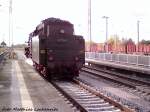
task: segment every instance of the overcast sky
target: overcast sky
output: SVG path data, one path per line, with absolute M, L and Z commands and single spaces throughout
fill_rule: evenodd
M 49 17 L 54 17 L 68 20 L 74 24 L 75 28 L 75 33 L 79 35 L 83 35 L 86 40 L 88 40 L 87 30 L 88 16 L 88 0 L 12 0 L 13 2 L 12 6 L 13 22 L 13 40 L 14 44 L 23 43 L 28 40 L 28 34 L 34 30 L 35 28 L 40 22 L 42 20 Z M 91 0 L 92 2 L 92 40 L 96 42 L 104 42 L 105 40 L 105 20 L 101 17 L 103 16 L 107 16 L 109 17 L 108 22 L 108 35 L 110 38 L 110 35 L 116 34 L 120 36 L 120 38 L 124 37 L 125 38 L 131 38 L 135 41 L 137 41 L 137 20 L 141 21 L 140 22 L 140 40 L 143 39 L 149 40 L 150 38 L 150 11 L 149 0 Z M 9 19 L 8 18 L 9 0 L 0 0 L 0 4 L 3 6 L 0 6 L 0 42 L 3 40 L 7 42 L 8 45 L 8 40 L 9 35 L 8 33 L 9 29 L 8 24 Z

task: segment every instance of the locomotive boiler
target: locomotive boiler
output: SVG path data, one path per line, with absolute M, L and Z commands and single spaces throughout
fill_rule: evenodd
M 79 71 L 84 64 L 85 62 L 85 44 L 83 36 L 75 35 L 74 32 L 74 26 L 68 21 L 63 20 L 56 18 L 49 18 L 44 20 L 43 20 L 29 36 L 29 48 L 28 46 L 30 52 L 32 59 L 35 68 L 43 75 L 48 78 L 53 79 L 70 78 L 77 77 L 79 73 Z

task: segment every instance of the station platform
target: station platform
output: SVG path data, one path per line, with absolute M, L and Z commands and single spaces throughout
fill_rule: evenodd
M 18 58 L 17 60 L 13 59 L 8 59 L 2 63 L 0 65 L 0 112 L 27 112 L 74 112 L 73 108 L 69 105 L 61 95 L 49 82 L 45 80 L 36 72 L 32 66 L 30 61 L 25 59 L 22 52 L 18 51 L 17 54 Z
M 92 64 L 92 63 L 95 64 L 102 65 L 114 68 L 118 68 L 131 71 L 136 72 L 142 73 L 150 75 L 150 67 L 139 66 L 123 63 L 125 64 L 121 63 L 118 63 L 120 62 L 117 63 L 110 61 L 95 60 L 93 60 L 95 59 L 86 59 L 85 61 Z

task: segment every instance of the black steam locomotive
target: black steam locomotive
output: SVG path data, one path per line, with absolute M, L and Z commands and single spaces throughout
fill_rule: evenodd
M 84 40 L 82 36 L 74 35 L 74 26 L 70 22 L 56 18 L 50 18 L 43 20 L 29 36 L 28 48 L 25 48 L 25 53 L 27 57 L 32 57 L 33 62 L 36 69 L 43 75 L 51 79 L 71 78 L 78 76 L 79 72 L 79 71 L 85 62 L 85 44 Z

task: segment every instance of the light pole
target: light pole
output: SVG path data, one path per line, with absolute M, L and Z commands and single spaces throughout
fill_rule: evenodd
M 137 24 L 137 52 L 139 52 L 139 25 L 140 21 L 138 19 Z
M 88 30 L 89 44 L 89 49 L 91 53 L 91 40 L 92 42 L 91 35 L 91 0 L 88 0 Z
M 9 45 L 13 50 L 13 21 L 12 18 L 13 20 L 12 15 L 12 0 L 9 0 Z
M 104 16 L 102 18 L 106 19 L 106 36 L 105 49 L 107 53 L 108 51 L 108 18 L 110 17 Z

